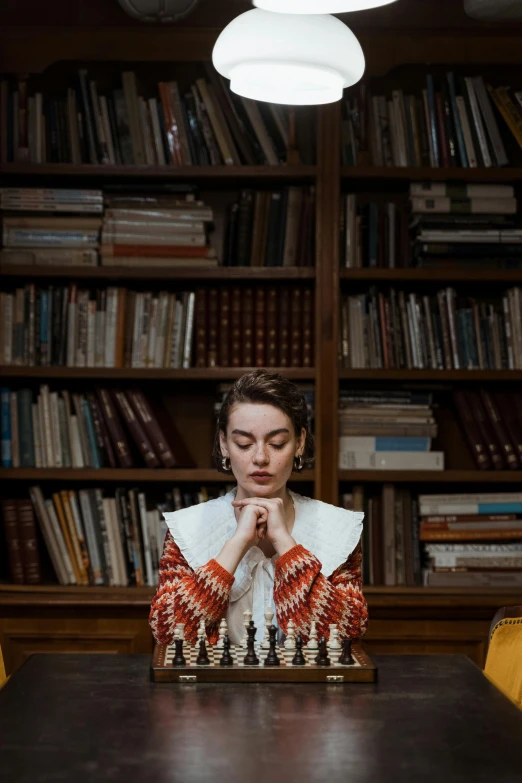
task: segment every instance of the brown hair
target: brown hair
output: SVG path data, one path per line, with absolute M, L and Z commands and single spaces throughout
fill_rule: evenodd
M 280 409 L 288 416 L 292 423 L 298 438 L 303 427 L 306 431 L 306 435 L 302 460 L 302 469 L 314 467 L 314 439 L 309 427 L 307 403 L 298 386 L 278 373 L 264 369 L 257 369 L 243 375 L 237 379 L 225 398 L 219 413 L 212 456 L 218 471 L 224 472 L 222 465 L 222 455 L 219 435 L 220 431 L 226 433 L 231 409 L 235 404 L 244 403 L 270 404 Z

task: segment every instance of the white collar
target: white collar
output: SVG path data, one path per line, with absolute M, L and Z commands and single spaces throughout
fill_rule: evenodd
M 303 546 L 321 561 L 323 575 L 330 576 L 347 558 L 356 547 L 361 536 L 364 513 L 351 511 L 289 491 L 295 505 L 295 518 L 292 536 L 297 543 Z M 225 543 L 234 534 L 237 524 L 232 503 L 237 491 L 236 487 L 224 496 L 174 512 L 167 512 L 163 515 L 174 540 L 192 569 L 196 569 L 218 555 Z M 236 581 L 252 558 L 253 547 L 241 561 L 242 567 L 236 574 Z

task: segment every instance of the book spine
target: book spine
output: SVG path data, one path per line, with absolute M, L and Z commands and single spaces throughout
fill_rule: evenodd
M 291 292 L 290 327 L 290 366 L 295 367 L 302 367 L 302 331 L 303 319 L 302 288 L 294 287 Z
M 222 287 L 220 291 L 220 317 L 218 343 L 218 366 L 227 367 L 231 365 L 230 356 L 230 344 L 231 322 L 231 306 L 230 301 L 231 293 L 229 287 Z
M 265 340 L 266 328 L 265 324 L 266 314 L 265 310 L 266 306 L 265 291 L 261 286 L 255 289 L 254 300 L 254 305 L 255 309 L 254 316 L 254 365 L 257 367 L 264 367 L 266 363 L 266 349 Z
M 120 390 L 113 390 L 113 397 L 128 428 L 148 468 L 158 468 L 161 464 L 148 437 L 128 401 L 126 393 Z
M 208 340 L 206 356 L 206 363 L 202 366 L 213 367 L 218 366 L 219 358 L 219 351 L 218 351 L 220 336 L 220 322 L 219 293 L 218 288 L 210 288 L 208 291 L 208 333 Z
M 195 341 L 195 367 L 207 367 L 207 347 L 209 339 L 207 315 L 207 292 L 205 288 L 197 289 L 196 296 L 195 331 L 196 340 Z
M 242 357 L 242 366 L 247 367 L 252 367 L 254 362 L 253 340 L 254 318 L 254 293 L 251 287 L 244 289 L 243 294 L 241 318 L 241 323 L 242 333 L 241 337 Z
M 483 470 L 491 469 L 492 463 L 487 446 L 482 438 L 482 434 L 477 424 L 473 415 L 464 391 L 455 391 L 453 395 L 454 402 L 457 409 L 462 427 L 472 453 L 473 458 L 478 469 Z
M 131 468 L 133 463 L 128 442 L 123 430 L 112 401 L 109 391 L 106 389 L 98 388 L 96 392 L 106 426 L 116 452 L 117 459 L 121 468 Z
M 161 428 L 152 411 L 144 394 L 139 390 L 128 390 L 126 393 L 129 403 L 148 436 L 163 465 L 164 468 L 172 468 L 176 467 L 176 459 Z
M 2 499 L 1 503 L 2 507 L 2 514 L 4 525 L 4 533 L 6 542 L 10 576 L 11 580 L 15 584 L 25 584 L 24 569 L 22 551 L 21 536 L 18 525 L 17 501 L 13 499 Z

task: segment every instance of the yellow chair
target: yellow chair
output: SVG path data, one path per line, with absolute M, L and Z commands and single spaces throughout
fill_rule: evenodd
M 2 688 L 5 683 L 6 683 L 8 678 L 6 676 L 5 668 L 4 664 L 3 659 L 1 648 L 0 649 L 0 689 Z
M 498 611 L 494 618 L 490 632 L 490 640 L 484 673 L 489 680 L 520 709 L 522 709 L 522 606 L 516 607 L 505 607 Z

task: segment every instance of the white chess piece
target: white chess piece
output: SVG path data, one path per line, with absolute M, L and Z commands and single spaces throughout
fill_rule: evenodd
M 284 650 L 283 652 L 287 665 L 290 665 L 295 653 L 296 636 L 295 629 L 295 623 L 291 619 L 288 623 L 286 636 L 284 644 Z
M 223 618 L 220 623 L 219 630 L 219 637 L 217 642 L 215 646 L 216 650 L 224 650 L 224 638 L 228 631 L 227 621 Z
M 265 623 L 264 634 L 263 639 L 261 643 L 261 648 L 264 650 L 268 650 L 270 645 L 269 642 L 269 628 L 272 624 L 274 615 L 274 613 L 271 609 L 267 609 L 264 613 Z
M 312 621 L 310 630 L 309 639 L 305 647 L 305 652 L 313 652 L 318 651 L 318 639 L 317 632 L 316 621 Z
M 252 611 L 247 610 L 243 612 L 244 616 L 244 623 L 245 629 L 244 634 L 239 646 L 244 649 L 247 649 L 247 644 L 248 636 L 247 631 L 248 627 L 253 615 Z
M 329 640 L 327 646 L 328 651 L 332 653 L 341 652 L 342 648 L 339 638 L 339 632 L 337 624 L 330 624 L 329 627 L 330 631 Z
M 184 632 L 185 626 L 185 624 L 183 623 L 177 623 L 175 627 L 177 629 L 179 629 L 179 636 L 178 638 L 182 639 L 184 642 L 185 638 Z
M 198 643 L 198 645 L 202 638 L 206 641 L 207 637 L 206 632 L 205 622 L 203 618 L 200 622 L 198 630 L 198 640 L 197 638 Z

